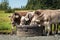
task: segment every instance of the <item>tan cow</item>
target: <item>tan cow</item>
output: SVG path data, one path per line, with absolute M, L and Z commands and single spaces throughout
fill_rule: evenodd
M 31 25 L 32 23 L 43 25 L 45 26 L 45 30 L 47 30 L 48 31 L 48 34 L 47 35 L 49 35 L 49 32 L 50 32 L 50 24 L 54 23 L 54 24 L 60 23 L 60 10 L 38 10 L 35 13 L 36 15 L 33 17 L 33 19 L 32 18 Z M 38 16 L 37 14 L 39 14 Z M 36 13 L 37 13 L 37 14 Z
M 38 24 L 35 22 L 38 21 L 42 18 L 39 17 L 39 15 L 43 15 L 41 14 L 44 10 L 37 10 L 35 12 L 31 22 L 30 25 L 33 25 L 33 24 Z M 39 20 L 37 20 L 37 17 Z M 39 18 L 38 17 L 39 17 Z

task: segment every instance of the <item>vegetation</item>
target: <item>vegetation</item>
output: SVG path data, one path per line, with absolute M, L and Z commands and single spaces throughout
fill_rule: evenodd
M 22 10 L 26 11 L 26 10 L 32 11 L 37 9 L 60 9 L 60 0 L 28 0 L 28 2 L 26 6 L 23 6 L 21 8 L 14 8 L 14 9 L 11 9 L 11 7 L 9 6 L 9 3 L 8 0 L 2 0 L 2 2 L 0 3 L 0 31 L 2 31 L 5 32 L 7 30 L 10 32 L 12 31 L 12 28 L 11 27 L 12 27 L 8 16 L 10 15 L 9 13 L 15 12 L 15 10 L 18 10 L 21 11 Z M 59 27 L 59 30 L 60 30 L 60 27 Z M 52 29 L 54 29 L 53 27 Z M 3 11 L 2 10 L 3 10 Z M 4 30 L 5 30 L 5 31 Z
M 3 12 L 5 11 L 0 11 L 0 33 L 1 31 L 4 32 L 2 31 L 6 32 L 4 31 L 8 32 L 7 31 L 11 32 L 12 30 L 12 28 L 9 17 L 7 17 L 11 14 L 5 13 Z
M 12 13 L 16 11 L 13 9 L 8 9 L 4 11 L 6 12 L 4 13 Z
M 41 9 L 60 9 L 60 0 L 28 0 L 28 2 L 25 8 L 26 9 L 34 9 L 32 10 Z
M 0 4 L 0 10 L 5 10 L 9 8 L 9 4 L 7 0 L 2 0 L 2 2 Z
M 9 4 L 8 0 L 2 0 L 2 2 L 0 4 L 0 10 L 3 10 L 7 13 L 11 13 L 15 11 L 12 9 L 11 8 L 9 5 Z
M 27 6 L 21 6 L 21 8 L 14 8 L 14 10 L 30 10 L 43 9 L 60 9 L 60 0 L 28 0 L 27 4 L 25 5 Z M 11 7 L 9 5 L 9 0 L 2 0 L 2 2 L 0 4 L 0 10 L 5 10 L 5 12 L 10 12 L 8 13 L 14 12 L 12 8 L 11 10 Z

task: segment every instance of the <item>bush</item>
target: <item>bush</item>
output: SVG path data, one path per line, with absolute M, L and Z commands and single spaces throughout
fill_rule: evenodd
M 16 12 L 12 9 L 9 9 L 5 10 L 5 13 L 11 13 Z

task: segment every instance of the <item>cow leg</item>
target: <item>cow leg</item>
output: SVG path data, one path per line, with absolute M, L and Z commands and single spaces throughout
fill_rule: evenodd
M 54 24 L 54 34 L 57 34 L 58 32 L 58 28 L 59 24 Z
M 56 34 L 58 34 L 58 28 L 59 24 L 58 22 L 56 29 Z
M 45 30 L 45 26 L 44 25 L 40 26 L 44 28 L 42 28 L 43 30 L 42 36 L 45 36 L 46 34 Z
M 50 24 L 50 34 L 52 34 L 52 24 Z
M 12 26 L 12 33 L 10 34 L 16 34 L 16 30 L 14 30 L 15 28 L 15 26 Z
M 47 35 L 51 34 L 50 33 L 50 25 L 49 23 L 47 30 L 48 28 L 48 32 Z
M 45 32 L 47 33 L 47 37 L 50 33 L 50 27 L 49 25 L 46 29 L 45 27 Z
M 46 35 L 47 32 L 47 26 L 45 24 L 45 30 L 44 31 Z
M 57 34 L 57 29 L 58 31 L 57 27 L 58 29 L 57 25 L 58 26 L 56 23 L 56 31 L 55 29 L 56 33 L 54 34 Z
M 14 30 L 14 27 L 12 25 L 12 30 L 11 34 L 13 34 Z
M 48 22 L 46 22 L 45 29 L 46 33 L 47 31 L 47 37 L 50 33 L 50 23 Z
M 56 34 L 56 24 L 54 24 L 54 34 Z
M 54 35 L 55 33 L 56 25 L 54 23 Z

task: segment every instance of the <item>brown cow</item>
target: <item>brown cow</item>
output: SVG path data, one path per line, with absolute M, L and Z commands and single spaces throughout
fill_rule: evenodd
M 26 12 L 17 12 L 13 13 L 13 14 L 9 16 L 12 24 L 12 30 L 14 33 L 14 28 L 15 26 L 20 25 L 21 19 L 21 17 L 26 15 L 28 13 Z
M 17 23 L 19 25 L 21 21 L 21 17 L 26 15 L 28 13 L 26 12 L 18 12 L 20 13 L 16 12 L 10 16 L 11 22 L 13 25 L 14 27 Z

